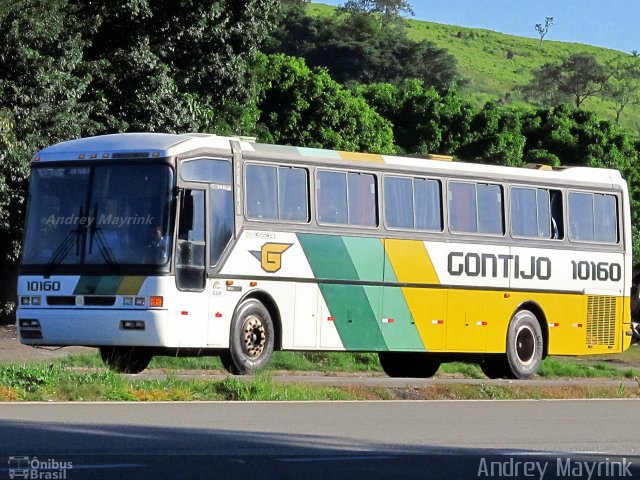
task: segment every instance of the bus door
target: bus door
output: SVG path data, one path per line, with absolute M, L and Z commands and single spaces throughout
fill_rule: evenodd
M 176 285 L 179 292 L 175 305 L 178 311 L 174 313 L 183 323 L 179 329 L 182 344 L 193 344 L 198 339 L 202 340 L 202 332 L 205 331 L 209 307 L 208 302 L 208 297 L 205 292 L 206 276 L 206 229 L 205 202 L 206 194 L 204 189 L 186 188 L 181 190 L 178 217 L 178 229 L 176 239 L 176 250 L 175 263 Z

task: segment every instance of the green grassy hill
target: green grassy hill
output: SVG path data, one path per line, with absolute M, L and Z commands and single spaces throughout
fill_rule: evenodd
M 574 53 L 588 53 L 593 55 L 603 64 L 628 54 L 614 50 L 574 43 L 558 42 L 545 39 L 541 46 L 538 39 L 513 36 L 482 29 L 467 28 L 408 19 L 408 35 L 415 40 L 427 40 L 446 50 L 456 58 L 460 74 L 469 82 L 462 90 L 479 105 L 491 100 L 500 100 L 517 104 L 524 104 L 517 88 L 528 83 L 532 77 L 532 72 L 548 62 L 558 62 Z M 626 108 L 621 118 L 621 125 L 636 136 L 640 136 L 640 105 L 631 105 Z M 615 114 L 612 103 L 599 98 L 590 98 L 585 101 L 584 108 L 592 110 L 604 119 L 615 120 Z M 309 4 L 308 11 L 311 15 L 332 15 L 335 7 L 322 4 Z

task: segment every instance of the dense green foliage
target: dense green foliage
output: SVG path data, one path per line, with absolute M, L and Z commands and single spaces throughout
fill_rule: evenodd
M 408 37 L 402 23 L 397 23 L 398 17 L 390 13 L 368 13 L 376 11 L 374 7 L 362 6 L 338 10 L 336 15 L 328 17 L 312 17 L 307 15 L 299 2 L 285 10 L 285 17 L 280 27 L 273 34 L 269 46 L 269 51 L 304 58 L 311 67 L 321 66 L 327 68 L 334 79 L 341 83 L 356 82 L 360 83 L 381 82 L 398 83 L 406 79 L 415 78 L 422 80 L 428 85 L 443 89 L 460 81 L 456 66 L 456 59 L 445 50 L 427 41 L 416 42 Z M 352 2 L 357 3 L 375 3 L 371 2 Z
M 486 82 L 525 63 L 534 80 L 512 82 L 489 102 L 479 102 L 472 89 L 481 90 L 477 77 L 468 77 L 470 60 L 482 64 L 481 55 L 464 59 L 471 45 L 481 42 L 491 50 L 488 34 L 430 24 L 434 42 L 418 36 L 414 22 L 408 29 L 399 14 L 408 12 L 411 4 L 403 0 L 355 0 L 327 15 L 309 15 L 306 0 L 267 0 L 180 0 L 170 3 L 153 0 L 124 0 L 116 2 L 13 0 L 11 5 L 0 1 L 0 122 L 0 270 L 5 280 L 0 291 L 1 308 L 8 312 L 15 287 L 15 267 L 22 231 L 29 159 L 37 149 L 65 139 L 118 131 L 207 132 L 255 135 L 260 141 L 335 149 L 414 155 L 444 153 L 472 161 L 519 166 L 528 162 L 571 165 L 602 166 L 619 169 L 630 183 L 634 229 L 640 222 L 640 173 L 638 168 L 639 142 L 615 123 L 628 117 L 640 97 L 640 68 L 637 58 L 603 53 L 602 59 L 592 52 L 569 52 L 561 57 L 548 56 L 551 41 L 510 44 L 509 52 L 484 70 Z M 587 110 L 596 92 L 617 108 L 610 122 Z M 535 107 L 514 98 L 526 90 L 538 100 Z M 635 253 L 640 253 L 640 242 L 635 242 Z M 443 48 L 445 38 L 452 46 Z

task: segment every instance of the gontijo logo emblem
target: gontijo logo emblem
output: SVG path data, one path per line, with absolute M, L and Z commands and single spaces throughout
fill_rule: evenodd
M 274 273 L 280 270 L 282 265 L 282 255 L 286 250 L 290 248 L 292 244 L 276 243 L 264 243 L 262 246 L 260 251 L 249 251 L 253 256 L 260 260 L 262 269 L 266 272 L 270 273 Z

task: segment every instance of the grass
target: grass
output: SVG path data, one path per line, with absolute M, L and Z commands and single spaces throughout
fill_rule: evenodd
M 500 385 L 480 383 L 476 384 L 436 384 L 425 387 L 384 388 L 355 385 L 340 387 L 324 387 L 302 384 L 273 382 L 268 372 L 252 377 L 227 377 L 222 380 L 180 380 L 170 374 L 167 378 L 156 380 L 134 379 L 106 370 L 83 372 L 60 363 L 49 364 L 34 363 L 22 365 L 10 364 L 0 365 L 0 401 L 166 401 L 241 400 L 245 401 L 322 400 L 384 400 L 413 399 L 427 400 L 450 399 L 470 399 L 587 398 L 637 398 L 640 392 L 626 386 L 621 382 L 619 386 L 591 387 L 568 385 L 557 387 L 543 387 L 522 383 Z
M 62 364 L 33 363 L 20 365 L 13 364 L 0 366 L 0 401 L 144 401 L 215 400 L 345 400 L 356 399 L 353 395 L 346 391 L 337 388 L 278 383 L 271 380 L 269 374 L 264 374 L 247 379 L 228 377 L 220 381 L 179 380 L 170 375 L 164 380 L 145 380 L 131 379 L 107 370 L 92 372 L 80 372 Z
M 456 58 L 459 72 L 468 82 L 461 90 L 479 106 L 490 100 L 506 101 L 521 105 L 525 103 L 518 91 L 518 87 L 525 85 L 531 80 L 533 71 L 550 62 L 559 63 L 570 55 L 578 53 L 588 53 L 594 55 L 600 63 L 605 64 L 615 59 L 629 56 L 624 52 L 576 43 L 561 42 L 545 39 L 541 46 L 538 39 L 514 36 L 483 29 L 476 29 L 409 19 L 407 23 L 409 37 L 417 41 L 427 40 L 444 49 Z M 615 114 L 612 102 L 595 97 L 585 100 L 584 107 L 595 112 L 603 119 L 614 120 Z M 621 125 L 635 135 L 640 135 L 640 123 L 637 119 L 640 115 L 640 105 L 630 105 L 625 110 L 621 119 Z M 321 4 L 308 4 L 307 11 L 312 16 L 332 16 L 335 7 Z
M 632 368 L 626 365 L 633 364 L 640 365 L 640 347 L 633 347 L 623 354 L 602 356 L 568 357 L 550 357 L 544 360 L 538 375 L 544 378 L 587 378 L 632 379 L 640 376 L 640 369 Z M 383 374 L 376 353 L 330 352 L 275 352 L 267 371 L 271 372 L 283 370 L 287 371 L 336 373 L 338 372 Z M 195 370 L 203 370 L 224 371 L 223 367 L 218 357 L 185 358 L 165 357 L 155 357 L 148 368 L 168 371 Z M 453 362 L 440 365 L 439 375 L 451 375 L 482 380 L 484 376 L 478 365 L 471 363 Z M 98 353 L 91 355 L 70 355 L 56 360 L 56 364 L 63 366 L 100 369 L 104 367 Z M 623 362 L 622 366 L 615 366 L 614 362 Z

